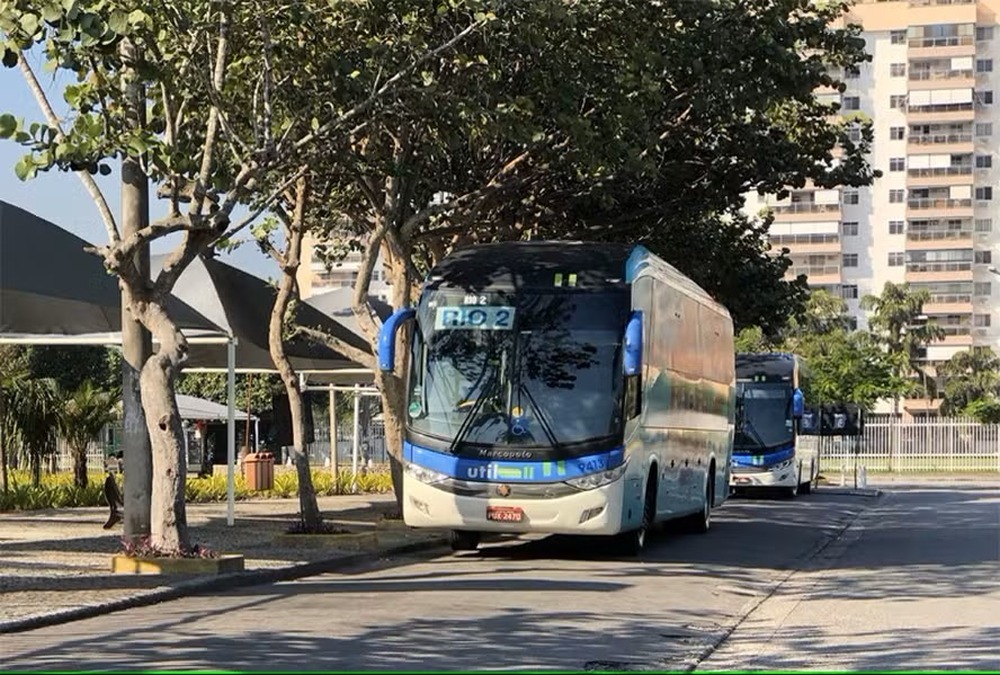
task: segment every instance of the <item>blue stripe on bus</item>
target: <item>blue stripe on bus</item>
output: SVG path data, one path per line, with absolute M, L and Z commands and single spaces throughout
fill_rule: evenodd
M 457 456 L 432 450 L 404 442 L 403 451 L 404 460 L 428 469 L 462 480 L 498 481 L 514 483 L 547 482 L 558 482 L 617 467 L 624 462 L 624 447 L 620 446 L 608 451 L 557 461 L 528 461 L 481 459 Z
M 795 454 L 795 448 L 793 444 L 762 454 L 733 454 L 732 459 L 733 466 L 750 466 L 754 467 L 769 466 L 793 458 Z

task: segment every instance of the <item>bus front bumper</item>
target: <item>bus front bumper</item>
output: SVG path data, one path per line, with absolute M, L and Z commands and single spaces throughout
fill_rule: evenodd
M 489 483 L 496 497 L 474 497 L 458 495 L 418 480 L 404 473 L 403 488 L 403 513 L 405 523 L 410 527 L 451 529 L 486 532 L 609 535 L 617 534 L 621 530 L 626 478 L 620 478 L 605 486 L 568 495 L 550 498 L 514 499 L 501 497 L 502 483 Z
M 732 466 L 731 471 L 730 486 L 736 488 L 759 487 L 794 487 L 798 482 L 798 466 L 796 460 L 793 458 L 762 470 L 739 466 Z

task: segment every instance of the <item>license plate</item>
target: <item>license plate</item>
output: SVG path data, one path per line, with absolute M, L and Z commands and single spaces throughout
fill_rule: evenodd
M 506 522 L 521 522 L 523 519 L 523 510 L 518 507 L 487 507 L 486 512 L 486 520 Z

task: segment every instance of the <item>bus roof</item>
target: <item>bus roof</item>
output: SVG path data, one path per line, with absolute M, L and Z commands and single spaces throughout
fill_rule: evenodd
M 760 375 L 771 377 L 791 376 L 795 371 L 796 365 L 804 366 L 803 358 L 793 353 L 781 352 L 772 352 L 770 353 L 738 353 L 735 358 L 737 379 Z
M 623 289 L 644 270 L 649 269 L 656 276 L 693 296 L 728 317 L 730 312 L 691 279 L 641 245 L 600 242 L 558 241 L 526 241 L 475 245 L 456 250 L 441 260 L 428 277 L 426 288 L 433 289 L 452 287 L 472 291 L 500 288 L 505 289 L 562 287 Z
M 626 281 L 626 264 L 635 246 L 624 244 L 560 241 L 535 241 L 531 242 L 511 242 L 477 245 L 457 250 L 440 261 L 429 275 L 428 288 L 456 287 L 468 290 L 484 290 L 488 288 L 539 288 L 556 286 L 556 275 L 560 275 L 563 287 L 571 286 L 586 288 L 624 288 Z M 571 282 L 570 275 L 575 275 Z

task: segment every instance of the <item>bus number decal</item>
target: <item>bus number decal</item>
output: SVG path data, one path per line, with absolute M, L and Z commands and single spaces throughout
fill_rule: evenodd
M 437 308 L 435 316 L 435 330 L 469 329 L 480 330 L 511 330 L 515 311 L 514 307 L 500 306 L 448 306 Z

